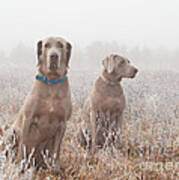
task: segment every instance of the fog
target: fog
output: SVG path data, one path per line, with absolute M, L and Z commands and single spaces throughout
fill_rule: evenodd
M 156 70 L 166 70 L 179 71 L 179 13 L 178 9 L 179 5 L 179 1 L 175 0 L 156 0 L 137 0 L 133 1 L 129 0 L 124 1 L 120 0 L 103 1 L 99 0 L 84 1 L 80 0 L 72 1 L 60 1 L 56 0 L 52 1 L 33 0 L 29 1 L 16 0 L 12 1 L 8 0 L 1 3 L 0 12 L 0 25 L 1 29 L 0 38 L 0 52 L 1 70 L 7 65 L 18 66 L 27 65 L 36 63 L 36 44 L 38 40 L 48 36 L 62 36 L 71 42 L 73 47 L 71 66 L 71 70 L 94 70 L 98 71 L 101 67 L 101 62 L 104 57 L 111 53 L 118 53 L 127 57 L 141 69 Z M 32 68 L 28 66 L 26 68 Z
M 56 155 L 52 158 L 47 144 L 41 152 L 48 169 L 36 171 L 34 165 L 35 161 L 33 152 L 40 152 L 41 145 L 27 156 L 30 149 L 24 145 L 24 159 L 16 164 L 16 153 L 10 150 L 18 148 L 15 142 L 20 142 L 16 135 L 10 136 L 17 118 L 22 118 L 18 114 L 21 107 L 31 117 L 49 117 L 56 117 L 56 111 L 52 112 L 59 103 L 52 91 L 44 91 L 51 93 L 45 97 L 41 95 L 32 97 L 36 105 L 42 96 L 44 101 L 51 109 L 44 112 L 46 108 L 38 107 L 39 112 L 33 116 L 35 106 L 31 109 L 23 107 L 24 101 L 34 81 L 37 61 L 36 46 L 38 41 L 48 36 L 60 36 L 72 43 L 72 56 L 70 60 L 70 68 L 68 73 L 73 109 L 71 118 L 67 123 L 66 130 L 61 147 L 60 163 L 63 179 L 110 179 L 178 179 L 179 129 L 179 0 L 70 0 L 31 0 L 27 1 L 23 0 L 1 0 L 0 11 L 0 136 L 0 179 L 58 179 L 52 174 Z M 116 147 L 112 142 L 117 133 L 111 133 L 101 126 L 102 131 L 96 131 L 101 137 L 101 133 L 107 134 L 104 148 L 92 154 L 80 147 L 78 140 L 80 128 L 84 120 L 81 115 L 83 104 L 102 68 L 102 60 L 111 53 L 116 53 L 129 59 L 139 70 L 135 78 L 124 78 L 120 84 L 124 91 L 126 106 L 123 114 L 122 129 L 120 136 L 120 143 Z M 109 127 L 113 127 L 114 122 L 108 116 L 117 117 L 110 113 L 118 111 L 117 103 L 123 104 L 123 92 L 117 98 L 117 86 L 109 85 L 111 90 L 104 94 L 104 101 L 97 109 L 99 115 L 106 115 L 98 110 L 104 107 L 112 107 L 116 104 L 114 111 L 107 110 L 107 116 L 105 123 Z M 28 131 L 41 132 L 40 121 Z M 66 104 L 59 107 L 65 112 Z M 98 115 L 97 122 L 103 122 Z M 25 121 L 29 119 L 24 112 Z M 97 97 L 94 105 L 99 103 Z M 30 143 L 34 143 L 32 137 Z M 98 97 L 98 87 L 96 93 Z
M 96 72 L 101 71 L 102 67 L 102 60 L 108 55 L 112 53 L 116 53 L 128 58 L 131 62 L 133 64 L 143 71 L 172 71 L 179 72 L 179 49 L 170 50 L 164 47 L 154 48 L 135 46 L 131 48 L 124 44 L 121 44 L 115 41 L 108 42 L 106 41 L 94 41 L 85 47 L 81 48 L 78 46 L 74 46 L 72 56 L 70 63 L 70 70 L 73 72 L 77 71 L 81 71 Z M 1 65 L 0 70 L 0 74 L 6 73 L 12 69 L 20 70 L 24 69 L 30 72 L 35 72 L 35 67 L 37 63 L 36 51 L 36 47 L 32 48 L 20 42 L 16 47 L 12 48 L 11 52 L 7 56 L 2 50 L 0 53 Z

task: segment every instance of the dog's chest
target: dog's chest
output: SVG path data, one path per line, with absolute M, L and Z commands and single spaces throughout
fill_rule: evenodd
M 50 97 L 48 98 L 41 103 L 41 106 L 44 106 L 43 110 L 47 113 L 50 114 L 57 114 L 55 115 L 65 114 L 65 108 L 67 105 L 67 101 L 62 98 L 55 97 L 53 98 Z
M 125 101 L 125 97 L 121 88 L 117 87 L 116 89 L 112 88 L 103 89 L 100 91 L 96 91 L 96 95 L 94 99 L 93 97 L 92 100 L 97 109 L 99 108 L 100 109 L 105 112 L 105 111 L 109 111 L 113 113 L 116 112 L 122 112 L 125 107 L 126 102 Z
M 118 98 L 120 97 L 108 97 L 103 101 L 101 102 L 101 106 L 103 110 L 104 111 L 108 111 L 109 109 L 109 111 L 114 113 L 115 112 L 122 112 L 125 106 L 125 99 L 123 95 L 122 97 Z
M 52 137 L 56 131 L 57 130 L 61 128 L 65 123 L 68 111 L 68 101 L 64 98 L 60 99 L 56 97 L 57 98 L 53 98 L 49 97 L 48 98 L 40 100 L 37 105 L 33 115 L 31 124 L 29 129 L 29 136 L 33 137 L 35 133 L 37 139 L 41 139 L 49 137 Z
M 62 100 L 54 98 L 49 98 L 44 102 L 46 111 L 50 114 L 52 113 L 56 113 L 60 110 L 58 109 L 62 109 L 61 105 L 62 106 L 61 100 L 62 102 Z
M 36 114 L 38 114 L 41 121 L 46 121 L 50 123 L 54 123 L 57 124 L 61 122 L 59 121 L 64 121 L 68 112 L 68 102 L 65 98 L 53 97 L 49 97 L 44 100 L 41 100 L 39 103 L 39 109 L 38 109 Z

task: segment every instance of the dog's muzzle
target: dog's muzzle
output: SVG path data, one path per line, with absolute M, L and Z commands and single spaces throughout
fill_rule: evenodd
M 139 70 L 135 68 L 133 72 L 133 76 L 132 74 L 131 78 L 134 78 L 136 75 L 138 71 Z
M 58 54 L 54 53 L 50 55 L 50 69 L 52 70 L 56 70 L 58 67 L 58 62 L 59 58 Z

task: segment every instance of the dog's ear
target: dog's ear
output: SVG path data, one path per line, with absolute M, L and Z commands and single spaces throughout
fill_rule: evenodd
M 69 60 L 71 56 L 71 51 L 72 47 L 70 43 L 68 41 L 66 44 L 66 66 L 69 67 Z
M 41 58 L 42 52 L 42 41 L 40 41 L 42 40 L 38 41 L 37 46 L 37 54 L 38 62 L 37 66 L 41 64 L 42 62 Z
M 108 73 L 112 73 L 114 71 L 116 63 L 115 58 L 112 56 L 108 57 L 106 57 L 102 62 L 103 65 L 106 72 L 107 71 Z

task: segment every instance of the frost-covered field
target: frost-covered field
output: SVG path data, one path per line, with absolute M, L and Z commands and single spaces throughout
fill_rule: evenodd
M 179 180 L 179 73 L 166 71 L 160 72 L 140 72 L 135 79 L 126 79 L 122 81 L 127 101 L 127 106 L 124 115 L 124 126 L 121 146 L 119 150 L 114 148 L 107 150 L 98 152 L 94 157 L 91 156 L 79 146 L 76 137 L 80 125 L 79 118 L 79 114 L 84 100 L 92 86 L 93 82 L 100 73 L 75 71 L 70 73 L 69 77 L 71 85 L 73 104 L 73 115 L 67 126 L 67 130 L 64 138 L 61 153 L 61 162 L 64 169 L 64 173 L 65 179 L 81 179 L 126 180 L 143 180 L 147 179 L 156 180 Z M 7 68 L 6 70 L 1 67 L 0 72 L 0 135 L 1 145 L 6 135 L 5 135 L 15 119 L 25 97 L 30 89 L 34 76 L 30 70 L 19 67 Z M 8 162 L 4 156 L 3 148 L 1 148 L 0 159 L 0 179 L 19 179 L 17 176 L 19 167 L 14 166 L 12 163 Z M 32 168 L 23 175 L 22 179 L 44 179 L 48 180 L 61 178 L 54 178 L 50 171 L 44 171 L 34 172 Z

